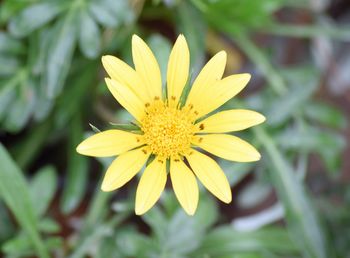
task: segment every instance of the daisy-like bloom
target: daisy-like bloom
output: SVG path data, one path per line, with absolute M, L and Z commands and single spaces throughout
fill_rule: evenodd
M 168 171 L 175 194 L 180 204 L 189 215 L 193 215 L 197 207 L 199 195 L 196 177 L 212 194 L 225 203 L 231 203 L 231 189 L 225 174 L 215 160 L 197 150 L 199 148 L 227 160 L 239 162 L 248 162 L 260 160 L 260 155 L 255 148 L 245 141 L 227 133 L 242 130 L 261 123 L 265 120 L 264 116 L 254 111 L 239 109 L 221 111 L 209 116 L 205 116 L 217 109 L 241 91 L 250 79 L 250 74 L 238 74 L 222 78 L 226 63 L 226 53 L 222 51 L 216 54 L 204 67 L 194 81 L 186 100 L 182 97 L 185 86 L 188 82 L 190 58 L 189 50 L 184 35 L 179 35 L 169 57 L 166 82 L 166 94 L 163 94 L 160 68 L 151 50 L 142 39 L 135 35 L 132 38 L 132 55 L 135 69 L 113 56 L 102 56 L 102 63 L 110 77 L 105 79 L 108 88 L 117 101 L 134 117 L 139 130 L 135 132 L 112 129 L 95 134 L 82 142 L 77 148 L 77 152 L 84 155 L 97 157 L 118 156 L 112 163 L 106 173 L 101 187 L 103 191 L 111 191 L 121 187 L 134 177 L 147 163 L 138 185 L 136 193 L 135 211 L 139 216 L 149 210 L 158 200 L 166 184 Z

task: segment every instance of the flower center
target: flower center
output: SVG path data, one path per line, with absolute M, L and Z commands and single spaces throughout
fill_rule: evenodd
M 168 106 L 163 101 L 157 100 L 150 105 L 146 104 L 147 109 L 145 117 L 141 121 L 141 128 L 144 133 L 144 138 L 145 142 L 150 148 L 152 153 L 163 158 L 175 157 L 178 155 L 184 155 L 189 150 L 195 130 L 192 117 L 188 113 L 186 110 Z

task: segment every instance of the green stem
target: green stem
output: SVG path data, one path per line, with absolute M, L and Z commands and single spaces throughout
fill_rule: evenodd
M 339 28 L 335 26 L 329 25 L 324 26 L 316 25 L 303 25 L 281 24 L 276 23 L 260 29 L 264 32 L 269 33 L 281 36 L 293 37 L 304 38 L 309 38 L 318 37 L 322 36 L 339 40 L 350 41 L 350 27 L 346 28 Z
M 235 41 L 239 46 L 252 61 L 252 62 L 256 64 L 273 88 L 277 94 L 282 95 L 286 94 L 288 89 L 286 84 L 284 80 L 281 75 L 277 72 L 263 53 L 247 36 L 244 32 L 240 33 L 235 33 L 233 36 Z

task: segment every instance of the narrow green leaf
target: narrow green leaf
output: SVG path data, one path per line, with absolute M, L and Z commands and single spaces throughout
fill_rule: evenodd
M 114 251 L 108 255 L 102 256 L 102 255 L 98 258 L 109 257 L 113 256 L 116 251 L 121 252 L 120 257 L 132 257 L 145 258 L 154 256 L 154 254 L 159 253 L 159 244 L 152 239 L 151 237 L 141 234 L 135 228 L 131 227 L 124 227 L 126 228 L 119 229 L 116 235 L 115 239 L 111 244 L 110 249 Z M 103 251 L 102 248 L 104 246 L 101 246 L 101 251 Z M 111 248 L 114 247 L 115 251 Z
M 314 24 L 310 25 L 306 24 L 301 25 L 287 24 L 272 23 L 267 26 L 261 28 L 265 32 L 281 36 L 302 38 L 325 37 L 332 38 L 338 40 L 350 41 L 350 27 L 339 27 L 328 23 L 324 25 L 318 24 Z
M 83 131 L 81 119 L 79 114 L 74 116 L 71 122 L 69 139 L 68 150 L 68 164 L 66 180 L 60 205 L 62 211 L 66 214 L 72 212 L 81 202 L 84 195 L 86 189 L 86 185 L 88 177 L 88 161 L 85 157 L 81 155 L 76 152 L 76 147 L 83 139 Z
M 80 23 L 80 27 L 79 32 L 80 30 L 79 39 L 79 45 L 81 50 L 86 57 L 90 59 L 95 59 L 100 54 L 101 48 L 101 33 L 99 27 L 93 18 L 92 18 L 88 12 L 84 10 L 85 11 L 81 11 Z
M 306 191 L 303 185 L 298 179 L 296 175 L 273 141 L 265 131 L 260 127 L 255 127 L 253 130 L 258 138 L 264 146 L 271 161 L 270 163 L 273 168 L 270 173 L 279 196 L 283 202 L 284 207 L 286 212 L 288 227 L 292 234 L 293 238 L 300 247 L 303 252 L 309 257 L 326 258 L 330 257 L 328 243 L 326 240 L 326 235 L 322 227 L 317 213 L 315 208 L 312 204 Z
M 8 80 L 2 81 L 1 82 L 2 88 L 1 86 L 0 93 L 0 121 L 7 114 L 8 108 L 8 107 L 16 97 L 16 93 L 15 89 L 25 77 L 26 75 L 26 71 L 24 70 L 20 70 Z
M 6 204 L 13 213 L 18 222 L 28 235 L 32 244 L 35 248 L 39 257 L 44 258 L 49 257 L 48 252 L 38 232 L 38 222 L 36 219 L 34 209 L 31 202 L 29 189 L 24 177 L 23 177 L 22 173 L 16 165 L 2 144 L 0 144 L 0 196 L 2 197 Z
M 266 114 L 267 120 L 269 124 L 274 126 L 279 125 L 284 122 L 292 116 L 296 111 L 304 107 L 304 106 L 310 98 L 312 94 L 316 88 L 316 84 L 308 85 L 304 84 L 303 87 L 299 87 L 295 89 L 291 90 L 285 95 L 279 98 L 272 103 L 269 109 Z
M 240 182 L 240 181 L 252 171 L 253 167 L 253 163 L 234 163 L 221 159 L 218 162 L 220 166 L 224 171 L 231 186 L 233 186 Z
M 23 82 L 20 90 L 23 90 L 19 96 L 17 95 L 13 102 L 11 103 L 9 109 L 8 107 L 8 112 L 4 121 L 3 120 L 5 129 L 11 132 L 17 132 L 21 130 L 28 122 L 35 106 L 36 97 L 33 86 L 32 81 L 28 79 L 27 81 Z
M 236 231 L 230 226 L 223 226 L 217 228 L 206 236 L 200 248 L 195 253 L 195 257 L 201 257 L 205 256 L 212 257 L 219 257 L 230 254 L 244 252 L 264 251 L 266 250 L 273 253 L 288 254 L 296 254 L 298 250 L 290 239 L 287 231 L 282 228 L 266 228 L 261 230 L 249 232 L 242 232 Z
M 2 243 L 7 240 L 12 236 L 13 236 L 13 232 L 15 232 L 15 228 L 14 223 L 9 211 L 6 209 L 5 205 L 1 200 L 0 203 L 0 229 L 1 227 L 0 236 L 0 242 Z
M 12 76 L 19 70 L 20 66 L 20 61 L 16 58 L 12 56 L 0 56 L 0 76 Z
M 58 2 L 45 2 L 32 5 L 22 11 L 17 15 L 12 18 L 9 23 L 9 30 L 12 35 L 19 37 L 23 37 L 28 35 L 34 31 L 35 29 L 39 28 L 49 22 L 57 16 L 63 9 L 62 3 Z
M 110 122 L 111 126 L 112 124 L 113 129 L 116 129 L 130 131 L 139 131 L 141 130 L 140 127 L 134 124 L 124 124 L 114 123 Z
M 57 185 L 57 178 L 55 169 L 51 166 L 46 166 L 37 171 L 33 178 L 31 179 L 29 187 L 30 187 L 30 197 L 32 202 L 32 206 L 36 208 L 34 212 L 39 219 L 47 210 L 53 198 L 56 191 Z
M 118 22 L 115 16 L 109 11 L 111 10 L 106 9 L 97 2 L 91 2 L 89 5 L 89 10 L 90 12 L 97 21 L 102 25 L 106 27 L 116 27 L 118 24 Z
M 25 48 L 22 42 L 13 38 L 8 34 L 4 32 L 0 32 L 0 53 L 4 53 L 8 55 L 11 54 L 19 54 L 24 53 L 25 49 Z
M 33 254 L 30 249 L 31 249 L 31 245 L 27 235 L 22 232 L 17 235 L 16 236 L 9 239 L 2 245 L 2 251 L 8 255 L 10 257 L 27 257 Z
M 66 15 L 63 19 L 57 22 L 55 26 L 51 32 L 51 42 L 49 43 L 47 60 L 46 61 L 46 70 L 44 74 L 43 84 L 46 88 L 47 96 L 50 98 L 56 97 L 61 91 L 67 77 L 72 59 L 76 43 L 77 22 L 78 14 L 75 9 L 71 9 Z
M 191 252 L 197 249 L 200 244 L 202 234 L 202 230 L 196 226 L 196 218 L 187 215 L 182 209 L 178 209 L 178 210 L 173 216 L 167 224 L 167 229 L 165 233 L 165 238 L 161 244 L 162 248 L 166 252 L 178 255 L 182 255 L 185 256 Z
M 347 124 L 347 122 L 344 114 L 339 110 L 337 108 L 327 104 L 315 101 L 314 101 L 310 103 L 305 107 L 305 112 L 306 116 L 316 121 L 331 127 L 338 129 L 345 129 Z
M 89 10 L 97 22 L 106 27 L 116 27 L 122 24 L 129 24 L 133 20 L 135 16 L 132 9 L 129 0 L 121 0 L 117 1 L 111 0 L 94 0 L 89 3 Z
M 3 1 L 1 2 L 0 15 L 0 25 L 5 24 L 10 19 L 18 12 L 25 8 L 29 5 L 33 3 L 33 0 L 21 0 L 17 1 L 7 0 L 8 1 Z
M 83 110 L 85 102 L 84 101 L 89 93 L 91 93 L 90 89 L 93 84 L 94 78 L 96 75 L 97 68 L 96 63 L 92 62 L 87 64 L 85 62 L 78 67 L 83 67 L 83 71 L 81 68 L 77 71 L 81 76 L 75 77 L 70 81 L 70 85 L 57 100 L 57 104 L 55 116 L 55 127 L 58 129 L 65 127 L 72 117 L 76 114 L 77 110 Z M 90 106 L 87 108 L 91 108 Z
M 53 219 L 45 217 L 46 218 L 42 218 L 39 223 L 39 229 L 44 233 L 52 234 L 59 233 L 60 229 L 60 225 L 59 222 L 58 222 Z

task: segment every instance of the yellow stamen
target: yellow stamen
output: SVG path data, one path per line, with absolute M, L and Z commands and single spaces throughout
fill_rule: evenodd
M 155 100 L 152 104 L 148 104 L 146 108 L 146 114 L 141 121 L 141 128 L 144 133 L 144 142 L 149 146 L 152 153 L 160 157 L 165 158 L 175 157 L 179 155 L 184 155 L 190 148 L 196 127 L 194 125 L 193 116 L 189 115 L 187 110 L 182 110 L 175 107 L 170 107 L 161 100 Z

